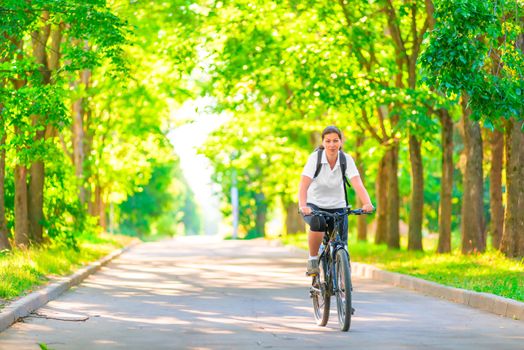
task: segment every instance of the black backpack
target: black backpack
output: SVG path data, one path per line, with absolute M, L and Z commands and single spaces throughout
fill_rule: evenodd
M 347 178 L 345 173 L 347 168 L 347 161 L 345 155 L 343 151 L 339 151 L 339 157 L 342 174 L 343 181 L 344 197 L 346 202 L 346 206 L 349 206 L 347 196 L 347 192 L 346 185 L 351 188 L 351 186 Z M 316 149 L 317 153 L 317 157 L 316 170 L 313 178 L 316 178 L 319 174 L 322 168 L 322 162 L 321 164 L 322 154 L 325 148 L 318 148 Z

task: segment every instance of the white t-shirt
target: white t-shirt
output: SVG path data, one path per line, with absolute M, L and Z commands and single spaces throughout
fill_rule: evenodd
M 346 206 L 346 202 L 344 198 L 343 180 L 341 170 L 339 157 L 337 157 L 337 162 L 332 170 L 328 163 L 325 150 L 322 154 L 320 171 L 317 177 L 313 178 L 315 173 L 318 155 L 316 150 L 310 155 L 301 175 L 314 179 L 307 190 L 307 202 L 314 204 L 323 209 L 329 209 L 342 208 Z M 360 175 L 351 156 L 344 152 L 347 164 L 346 174 L 347 180 Z

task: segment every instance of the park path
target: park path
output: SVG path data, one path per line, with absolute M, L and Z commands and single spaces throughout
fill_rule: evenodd
M 349 333 L 338 331 L 334 299 L 328 327 L 318 327 L 314 324 L 308 290 L 308 280 L 304 275 L 306 253 L 271 245 L 262 240 L 244 241 L 224 241 L 207 237 L 185 237 L 173 240 L 137 245 L 74 288 L 0 334 L 0 349 L 39 349 L 38 343 L 44 343 L 51 349 L 258 349 L 496 349 L 524 349 L 524 323 L 367 279 L 354 278 L 354 302 L 356 310 Z

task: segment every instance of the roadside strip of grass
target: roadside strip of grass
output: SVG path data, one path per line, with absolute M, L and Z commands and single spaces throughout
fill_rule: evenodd
M 34 247 L 27 249 L 16 249 L 12 251 L 0 252 L 0 304 L 11 299 L 30 293 L 39 286 L 45 284 L 53 277 L 69 275 L 78 269 L 103 257 L 115 250 L 131 244 L 133 239 L 127 236 L 103 234 L 99 236 L 85 236 L 78 239 L 78 250 L 62 245 L 51 245 L 43 247 Z
M 383 270 L 409 275 L 444 285 L 480 292 L 485 292 L 524 302 L 524 259 L 519 261 L 506 258 L 501 252 L 491 250 L 483 254 L 462 255 L 458 249 L 448 254 L 438 254 L 428 248 L 426 252 L 412 252 L 404 249 L 396 250 L 390 250 L 384 245 L 377 245 L 367 242 L 359 242 L 350 239 L 349 250 L 352 261 L 371 264 Z M 307 238 L 305 234 L 299 234 L 286 236 L 281 239 L 284 244 L 296 246 L 303 249 L 307 249 Z M 432 242 L 424 246 L 433 246 Z

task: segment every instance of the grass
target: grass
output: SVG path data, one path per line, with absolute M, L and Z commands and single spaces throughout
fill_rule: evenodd
M 114 250 L 129 244 L 133 241 L 129 237 L 117 235 L 102 235 L 98 236 L 86 236 L 79 238 L 79 251 L 67 247 L 55 245 L 25 249 L 18 249 L 11 251 L 0 252 L 0 303 L 28 293 L 39 286 L 48 282 L 54 276 L 64 276 L 72 273 L 77 269 L 99 259 Z
M 349 248 L 352 261 L 371 264 L 385 270 L 413 276 L 445 285 L 480 292 L 490 293 L 524 302 L 524 259 L 519 261 L 506 258 L 503 254 L 494 250 L 489 250 L 483 254 L 462 255 L 458 249 L 448 254 L 435 254 L 436 239 L 424 239 L 424 246 L 427 252 L 412 252 L 404 249 L 396 250 L 390 250 L 384 245 L 378 245 L 368 242 L 359 242 L 350 239 Z M 307 241 L 305 233 L 283 237 L 282 241 L 287 244 L 307 249 Z M 406 246 L 403 241 L 400 246 Z

